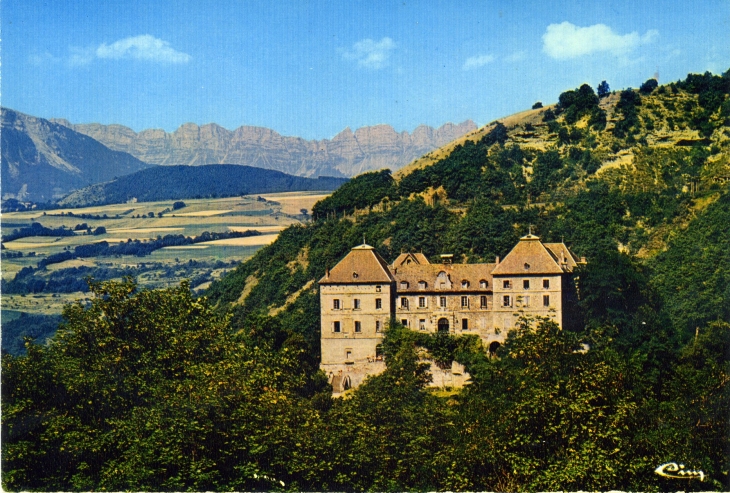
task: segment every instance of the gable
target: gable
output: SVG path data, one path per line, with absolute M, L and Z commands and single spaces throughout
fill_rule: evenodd
M 389 283 L 394 281 L 385 261 L 371 246 L 364 244 L 354 248 L 319 281 L 320 284 L 340 284 L 363 283 Z
M 546 248 L 544 244 L 540 242 L 539 237 L 530 234 L 521 238 L 517 245 L 510 252 L 495 268 L 492 272 L 492 275 L 514 275 L 537 274 L 561 274 L 565 272 L 558 263 L 558 258 Z

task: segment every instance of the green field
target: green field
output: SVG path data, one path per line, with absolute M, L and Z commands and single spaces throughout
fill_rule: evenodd
M 183 279 L 207 280 L 192 287 L 198 291 L 256 253 L 259 249 L 273 241 L 282 229 L 309 219 L 300 210 L 310 211 L 316 201 L 327 195 L 321 192 L 294 192 L 288 193 L 214 199 L 198 199 L 184 200 L 186 207 L 172 211 L 174 201 L 116 204 L 86 208 L 7 213 L 2 216 L 2 234 L 6 236 L 16 230 L 36 222 L 47 228 L 74 228 L 84 222 L 92 231 L 101 226 L 106 229 L 106 234 L 90 235 L 79 230 L 75 236 L 49 237 L 27 237 L 4 243 L 1 273 L 4 281 L 12 281 L 23 267 L 36 267 L 43 258 L 81 245 L 104 241 L 111 244 L 133 240 L 147 240 L 171 234 L 195 237 L 204 232 L 222 232 L 256 230 L 262 232 L 261 236 L 214 241 L 183 246 L 163 248 L 143 257 L 131 256 L 81 258 L 47 266 L 45 270 L 33 272 L 35 277 L 48 281 L 52 275 L 74 267 L 118 269 L 131 268 L 140 286 L 146 288 L 159 288 L 178 284 Z M 4 321 L 17 312 L 37 314 L 58 314 L 67 303 L 88 298 L 84 292 L 62 293 L 45 290 L 38 293 L 10 294 L 3 292 L 1 303 Z M 7 258 L 19 251 L 24 255 L 18 258 Z

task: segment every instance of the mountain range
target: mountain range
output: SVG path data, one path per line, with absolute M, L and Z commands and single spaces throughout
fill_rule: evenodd
M 476 129 L 476 124 L 470 120 L 457 124 L 448 123 L 436 129 L 428 126 L 419 126 L 412 132 L 397 132 L 389 125 L 367 126 L 353 131 L 348 127 L 331 139 L 312 140 L 282 135 L 268 128 L 243 126 L 231 131 L 213 123 L 200 126 L 192 123 L 186 123 L 170 134 L 158 128 L 137 132 L 123 125 L 74 124 L 62 119 L 52 121 L 97 140 L 111 149 L 128 153 L 144 162 L 159 165 L 240 164 L 281 171 L 290 174 L 307 177 L 328 176 L 351 177 L 367 171 L 385 168 L 397 170 L 422 155 Z
M 74 131 L 67 127 L 44 119 L 31 116 L 2 107 L 0 114 L 2 158 L 2 199 L 12 198 L 37 202 L 49 202 L 65 195 L 73 190 L 147 168 L 151 165 L 124 152 L 113 150 L 92 138 Z

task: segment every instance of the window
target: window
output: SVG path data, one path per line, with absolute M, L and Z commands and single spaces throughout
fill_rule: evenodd
M 462 296 L 461 299 L 461 307 L 464 308 L 468 308 L 469 306 L 469 300 L 468 296 Z
M 341 330 L 340 321 L 334 321 L 333 324 L 333 332 L 337 333 L 341 332 Z
M 419 281 L 419 289 L 426 289 L 427 287 L 427 283 L 424 281 Z
M 355 310 L 359 310 L 361 308 L 360 303 L 360 299 L 354 299 L 353 302 L 353 307 Z
M 446 301 L 446 297 L 443 297 L 443 296 L 439 298 L 439 306 L 443 308 L 446 308 L 447 304 Z
M 401 297 L 401 308 L 406 309 L 408 309 L 408 299 L 405 297 Z
M 346 352 L 346 361 L 352 361 L 352 351 L 351 349 L 347 349 Z
M 511 298 L 509 295 L 505 295 L 504 297 L 503 295 L 503 305 L 504 307 L 508 307 L 511 306 Z
M 487 308 L 487 296 L 486 296 L 482 295 L 484 296 L 480 296 L 480 308 Z
M 462 330 L 465 331 L 469 329 L 468 319 L 464 318 L 463 320 L 462 318 Z
M 381 323 L 380 321 L 376 321 L 375 324 L 375 330 L 377 333 L 381 332 Z
M 469 281 L 465 280 L 463 280 L 461 284 L 461 287 L 464 288 L 464 289 L 469 287 L 470 285 Z
M 424 297 L 419 297 L 418 300 L 418 304 L 419 308 L 425 308 L 426 306 L 426 298 Z
M 523 289 L 530 289 L 530 281 L 528 280 L 523 280 Z
M 409 283 L 405 281 L 401 281 L 400 286 L 401 289 L 408 289 L 409 285 Z
M 354 324 L 354 330 L 356 333 L 360 333 L 362 330 L 361 322 L 359 321 L 355 321 Z
M 513 286 L 511 286 L 511 281 L 509 280 L 504 280 L 503 283 L 503 288 L 505 289 L 509 289 Z
M 488 287 L 488 282 L 485 280 L 480 280 L 480 288 L 485 289 Z
M 353 272 L 352 277 L 354 278 L 352 279 L 357 279 L 359 276 L 357 272 Z
M 527 270 L 531 269 L 530 268 L 530 264 L 529 263 L 525 263 L 524 265 L 524 269 Z
M 340 309 L 340 300 L 338 299 L 334 299 L 333 302 L 333 309 L 338 310 Z
M 531 303 L 530 296 L 524 296 L 523 299 L 523 306 L 528 307 L 530 306 L 530 301 Z
M 375 308 L 378 309 L 382 309 L 382 299 L 380 298 L 376 298 L 375 301 Z
M 548 295 L 543 295 L 543 306 L 548 307 L 550 306 L 550 296 Z
M 424 319 L 420 319 L 419 322 L 419 329 L 423 331 L 424 330 L 426 330 L 426 320 Z
M 404 327 L 408 327 L 408 320 L 406 319 L 401 319 L 401 323 Z
M 549 289 L 550 287 L 550 280 L 548 279 L 544 279 L 543 282 L 543 288 L 545 289 Z
M 376 285 L 376 292 L 381 292 L 381 287 L 380 285 Z

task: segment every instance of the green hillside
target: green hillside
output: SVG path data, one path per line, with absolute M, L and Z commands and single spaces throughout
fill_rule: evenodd
M 58 202 L 60 206 L 81 207 L 121 203 L 131 200 L 146 202 L 194 198 L 227 197 L 243 195 L 296 191 L 317 191 L 334 190 L 348 179 L 328 177 L 307 178 L 291 175 L 278 171 L 242 165 L 220 164 L 211 164 L 203 166 L 158 166 L 120 177 L 108 182 L 95 184 L 73 192 Z
M 497 121 L 458 145 L 443 158 L 427 166 L 415 166 L 395 179 L 386 170 L 359 176 L 313 207 L 315 223 L 290 231 L 210 289 L 208 294 L 214 303 L 234 303 L 236 314 L 269 313 L 300 295 L 316 293 L 315 281 L 364 237 L 388 260 L 404 250 L 421 251 L 430 257 L 449 252 L 468 262 L 487 261 L 505 254 L 530 227 L 547 242 L 565 241 L 576 254 L 589 258 L 589 272 L 617 262 L 648 281 L 652 276 L 650 260 L 668 248 L 669 239 L 686 234 L 687 226 L 708 214 L 715 215 L 703 227 L 708 235 L 722 236 L 725 223 L 710 206 L 727 194 L 730 175 L 730 74 L 722 76 L 690 75 L 685 80 L 659 87 L 649 81 L 639 90 L 616 91 L 599 98 L 588 85 L 562 94 L 558 105 L 528 114 L 508 127 Z M 695 332 L 690 322 L 672 327 L 682 338 Z
M 497 121 L 417 161 L 394 177 L 387 171 L 364 174 L 348 182 L 313 208 L 313 222 L 284 230 L 276 240 L 194 299 L 188 287 L 139 292 L 133 282 L 92 284 L 93 301 L 67 307 L 61 329 L 49 345 L 28 344 L 27 356 L 3 356 L 3 485 L 5 489 L 60 490 L 523 491 L 591 490 L 726 491 L 730 488 L 730 429 L 726 415 L 730 405 L 730 247 L 730 70 L 722 76 L 696 75 L 666 86 L 649 79 L 637 90 L 601 91 L 601 98 L 587 85 L 563 93 L 558 104 Z M 404 250 L 418 251 L 435 260 L 443 252 L 469 263 L 503 257 L 530 228 L 546 242 L 563 241 L 589 262 L 577 270 L 581 323 L 574 329 L 561 329 L 551 321 L 522 319 L 493 359 L 473 337 L 419 334 L 397 325 L 387 329 L 383 346 L 387 370 L 336 400 L 319 365 L 319 299 L 316 281 L 364 238 L 388 261 Z M 462 362 L 473 379 L 464 389 L 429 389 L 424 353 L 439 362 Z M 653 471 L 670 461 L 702 473 L 702 479 L 666 479 Z

